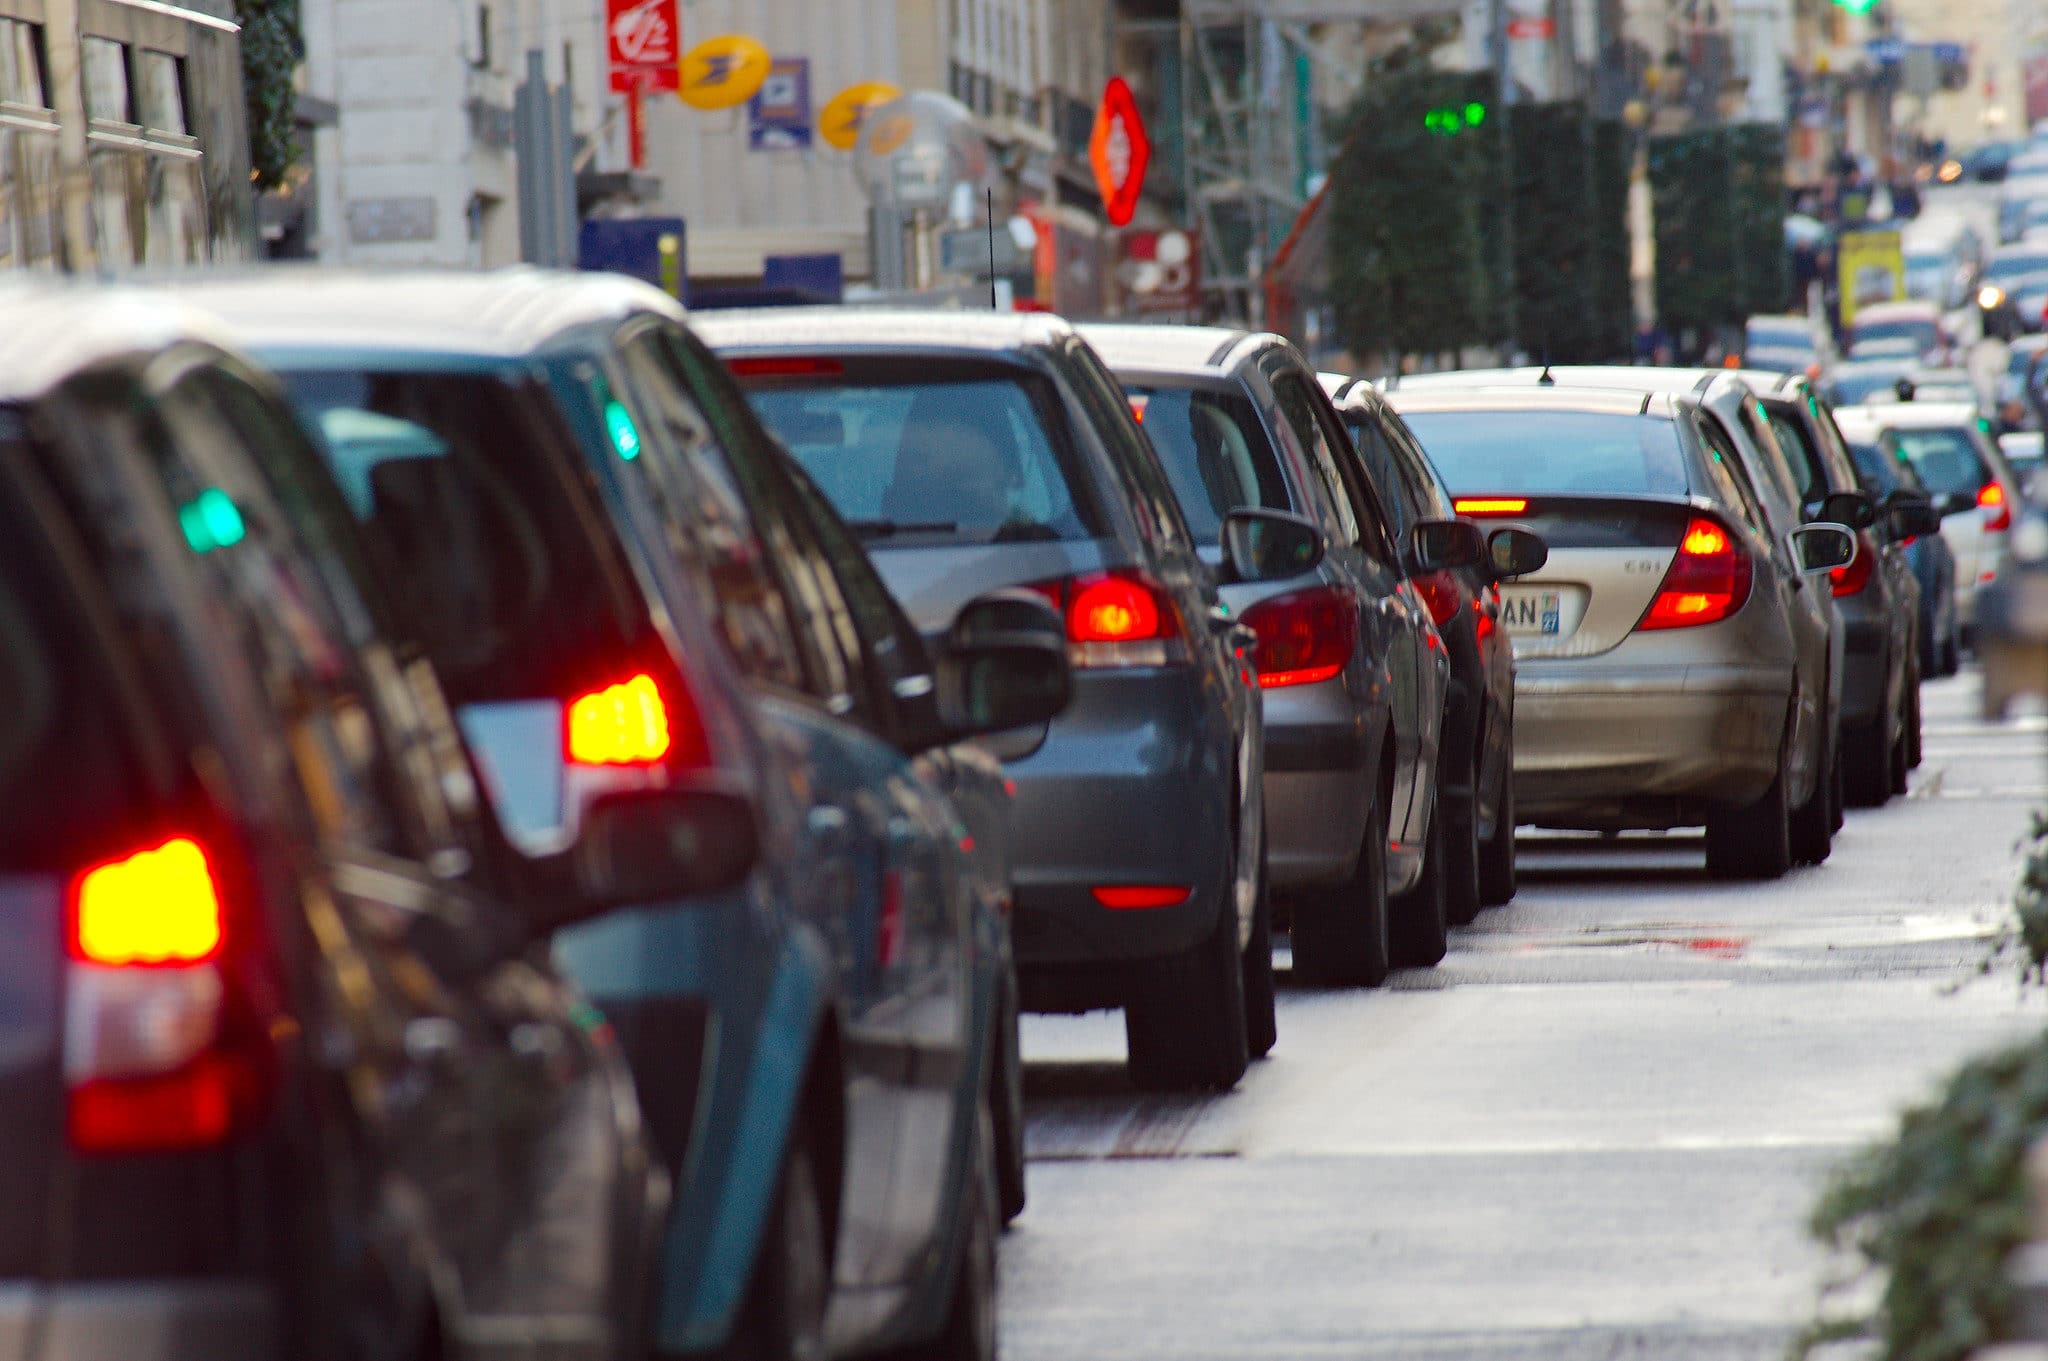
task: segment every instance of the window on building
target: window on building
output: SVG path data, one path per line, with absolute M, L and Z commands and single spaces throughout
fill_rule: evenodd
M 42 72 L 41 31 L 39 26 L 20 20 L 0 19 L 0 102 L 39 109 L 48 108 Z
M 138 55 L 136 66 L 139 121 L 146 128 L 183 135 L 189 132 L 184 93 L 182 62 L 177 56 L 143 49 Z
M 115 40 L 89 36 L 82 39 L 82 59 L 86 110 L 90 118 L 101 121 L 125 124 L 133 124 L 128 65 L 127 46 Z

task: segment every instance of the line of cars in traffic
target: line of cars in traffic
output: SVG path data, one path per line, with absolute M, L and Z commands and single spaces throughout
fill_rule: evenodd
M 0 350 L 1 689 L 17 719 L 0 748 L 0 901 L 19 947 L 0 969 L 0 1080 L 19 1157 L 0 1171 L 0 1320 L 45 1356 L 990 1357 L 1000 1230 L 1026 1205 L 1019 1011 L 1122 1009 L 1133 1084 L 1161 1091 L 1225 1090 L 1276 1043 L 1274 936 L 1307 985 L 1368 985 L 1444 957 L 1450 929 L 1516 893 L 1515 828 L 1706 827 L 1710 871 L 1750 879 L 1825 860 L 1845 803 L 1887 799 L 1918 757 L 1918 687 L 1929 637 L 1912 546 L 1945 537 L 1937 505 L 1913 483 L 1878 486 L 1806 379 L 1756 371 L 1544 368 L 1368 383 L 1316 371 L 1281 337 L 1220 328 L 1067 324 L 1056 317 L 815 309 L 687 316 L 660 291 L 612 277 L 517 271 L 477 274 L 258 273 L 150 288 L 11 286 Z

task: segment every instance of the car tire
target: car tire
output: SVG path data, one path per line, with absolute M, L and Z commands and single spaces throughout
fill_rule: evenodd
M 994 1034 L 989 1104 L 994 1128 L 994 1151 L 1000 1221 L 1006 1225 L 1019 1217 L 1026 1205 L 1026 1154 L 1023 1103 L 1023 1080 L 1018 1033 L 1017 985 L 1013 976 L 1007 980 Z
M 1849 806 L 1863 808 L 1881 807 L 1891 798 L 1891 767 L 1895 743 L 1887 740 L 1885 721 L 1881 718 L 1874 722 L 1843 730 L 1844 797 Z
M 732 1358 L 758 1358 L 762 1361 L 822 1361 L 827 1356 L 824 1327 L 831 1282 L 831 1238 L 815 1151 L 801 1135 L 809 1123 L 799 1110 L 792 1139 L 735 1333 L 724 1354 Z
M 1840 733 L 1837 729 L 1836 743 L 1831 762 L 1831 772 L 1829 788 L 1830 823 L 1833 833 L 1839 833 L 1846 824 L 1846 806 L 1843 762 Z
M 1451 925 L 1464 926 L 1475 920 L 1482 906 L 1479 863 L 1481 851 L 1478 836 L 1478 814 L 1481 765 L 1480 748 L 1476 742 L 1468 796 L 1439 803 L 1439 815 L 1446 819 L 1444 842 L 1444 887 L 1447 919 Z
M 975 1159 L 963 1195 L 968 1199 L 962 1210 L 967 1217 L 961 1237 L 946 1317 L 938 1335 L 891 1354 L 895 1361 L 996 1361 L 999 1348 L 997 1308 L 997 1266 L 999 1230 L 995 1202 L 998 1194 L 993 1122 L 984 1103 L 977 1102 L 978 1122 Z
M 1958 674 L 1961 664 L 1962 641 L 1959 617 L 1951 604 L 1948 617 L 1948 625 L 1941 648 L 1941 658 L 1938 675 L 1948 677 Z
M 1248 1066 L 1243 957 L 1239 946 L 1233 875 L 1226 866 L 1215 923 L 1204 940 L 1182 954 L 1144 966 L 1124 1009 L 1129 1078 L 1139 1089 L 1154 1091 L 1226 1090 L 1235 1085 Z
M 1763 795 L 1747 807 L 1718 810 L 1710 815 L 1706 824 L 1706 866 L 1710 877 L 1726 880 L 1774 880 L 1784 875 L 1791 864 L 1790 826 L 1783 765 Z
M 1511 766 L 1503 770 L 1494 833 L 1481 845 L 1479 863 L 1481 902 L 1487 906 L 1500 906 L 1512 901 L 1518 890 L 1518 877 L 1515 834 L 1516 828 L 1513 772 Z
M 1820 865 L 1829 858 L 1832 848 L 1834 806 L 1833 791 L 1837 761 L 1835 750 L 1839 737 L 1831 740 L 1824 752 L 1822 768 L 1816 780 L 1813 792 L 1806 804 L 1792 814 L 1790 829 L 1790 846 L 1793 863 L 1803 865 Z
M 1392 903 L 1390 924 L 1392 962 L 1399 967 L 1433 967 L 1446 956 L 1448 943 L 1447 893 L 1444 873 L 1446 830 L 1440 805 L 1432 814 L 1425 841 L 1422 873 L 1415 885 Z
M 1273 960 L 1272 908 L 1263 855 L 1251 933 L 1243 954 L 1242 967 L 1246 1042 L 1248 1059 L 1263 1059 L 1277 1042 L 1277 1009 Z
M 1922 765 L 1924 756 L 1922 723 L 1921 686 L 1920 672 L 1916 666 L 1908 676 L 1907 685 L 1908 714 L 1906 723 L 1907 761 L 1908 769 L 1917 769 Z
M 1387 797 L 1383 785 L 1376 793 L 1351 877 L 1338 885 L 1321 887 L 1303 894 L 1293 905 L 1291 936 L 1295 979 L 1312 986 L 1380 986 L 1392 966 L 1386 875 L 1388 827 Z

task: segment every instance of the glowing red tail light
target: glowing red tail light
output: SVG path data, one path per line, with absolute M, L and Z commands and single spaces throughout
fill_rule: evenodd
M 1836 597 L 1856 596 L 1865 589 L 1873 576 L 1875 559 L 1877 550 L 1866 533 L 1858 532 L 1855 555 L 1849 563 L 1830 569 L 1829 576 L 1832 594 Z
M 2011 511 L 2002 484 L 1991 482 L 1981 486 L 1976 503 L 1985 513 L 1983 527 L 1986 531 L 1995 532 L 2009 530 L 2012 522 Z
M 1094 887 L 1090 893 L 1101 906 L 1114 910 L 1152 910 L 1181 905 L 1191 897 L 1192 887 L 1177 885 L 1104 885 Z
M 1358 622 L 1355 601 L 1346 593 L 1333 587 L 1314 587 L 1262 600 L 1244 612 L 1242 622 L 1258 634 L 1254 658 L 1261 690 L 1317 683 L 1337 677 L 1350 661 L 1356 645 Z
M 1722 524 L 1706 516 L 1694 516 L 1688 525 L 1653 602 L 1636 628 L 1640 631 L 1697 626 L 1724 620 L 1739 611 L 1750 595 L 1754 569 L 1748 556 Z
M 1433 621 L 1440 629 L 1457 615 L 1463 603 L 1463 592 L 1454 577 L 1447 570 L 1419 575 L 1410 580 L 1428 609 Z
M 228 988 L 222 965 L 230 934 L 218 878 L 199 840 L 179 835 L 137 852 L 90 867 L 72 879 L 66 908 L 67 966 L 65 994 L 67 1134 L 74 1151 L 97 1155 L 157 1153 L 213 1146 L 233 1136 L 265 1102 L 271 1069 L 259 1047 L 231 1040 Z
M 738 378 L 761 377 L 785 377 L 836 376 L 844 373 L 844 363 L 838 359 L 816 356 L 745 356 L 726 359 L 727 370 Z
M 1057 608 L 1065 621 L 1072 663 L 1077 667 L 1157 666 L 1188 660 L 1188 650 L 1178 610 L 1164 589 L 1140 572 L 1116 570 L 1030 585 Z
M 77 878 L 72 894 L 70 951 L 75 959 L 108 966 L 192 964 L 210 959 L 218 952 L 222 937 L 221 905 L 215 881 L 203 850 L 191 837 L 175 837 L 158 846 L 88 869 Z
M 672 747 L 669 712 L 663 696 L 651 675 L 641 672 L 627 680 L 577 697 L 567 707 L 565 717 L 567 759 L 585 765 L 652 765 L 667 757 Z

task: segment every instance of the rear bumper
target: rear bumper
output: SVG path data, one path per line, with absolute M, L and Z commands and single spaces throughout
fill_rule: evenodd
M 1662 667 L 1607 667 L 1525 661 L 1517 680 L 1515 776 L 1519 820 L 1571 826 L 1615 822 L 1614 811 L 1630 804 L 1693 801 L 1741 805 L 1759 798 L 1776 772 L 1792 676 L 1785 669 L 1728 664 Z
M 1273 888 L 1283 890 L 1347 879 L 1354 868 L 1371 804 L 1370 737 L 1351 723 L 1310 723 L 1268 727 L 1266 731 L 1266 770 L 1263 783 L 1268 875 Z
M 1236 744 L 1227 713 L 1204 693 L 1193 671 L 1175 670 L 1092 675 L 1077 684 L 1075 701 L 1034 753 L 1005 767 L 1016 786 L 1012 805 L 1014 906 L 1011 933 L 1020 970 L 1028 975 L 1073 966 L 1155 959 L 1186 951 L 1206 936 L 1225 898 L 1232 850 L 1231 809 Z M 1091 890 L 1100 885 L 1186 885 L 1191 891 L 1183 904 L 1167 908 L 1112 910 L 1097 903 Z
M 42 1361 L 266 1361 L 280 1356 L 275 1298 L 265 1286 L 256 1282 L 214 1281 L 145 1281 L 53 1285 L 0 1281 L 0 1358 Z

